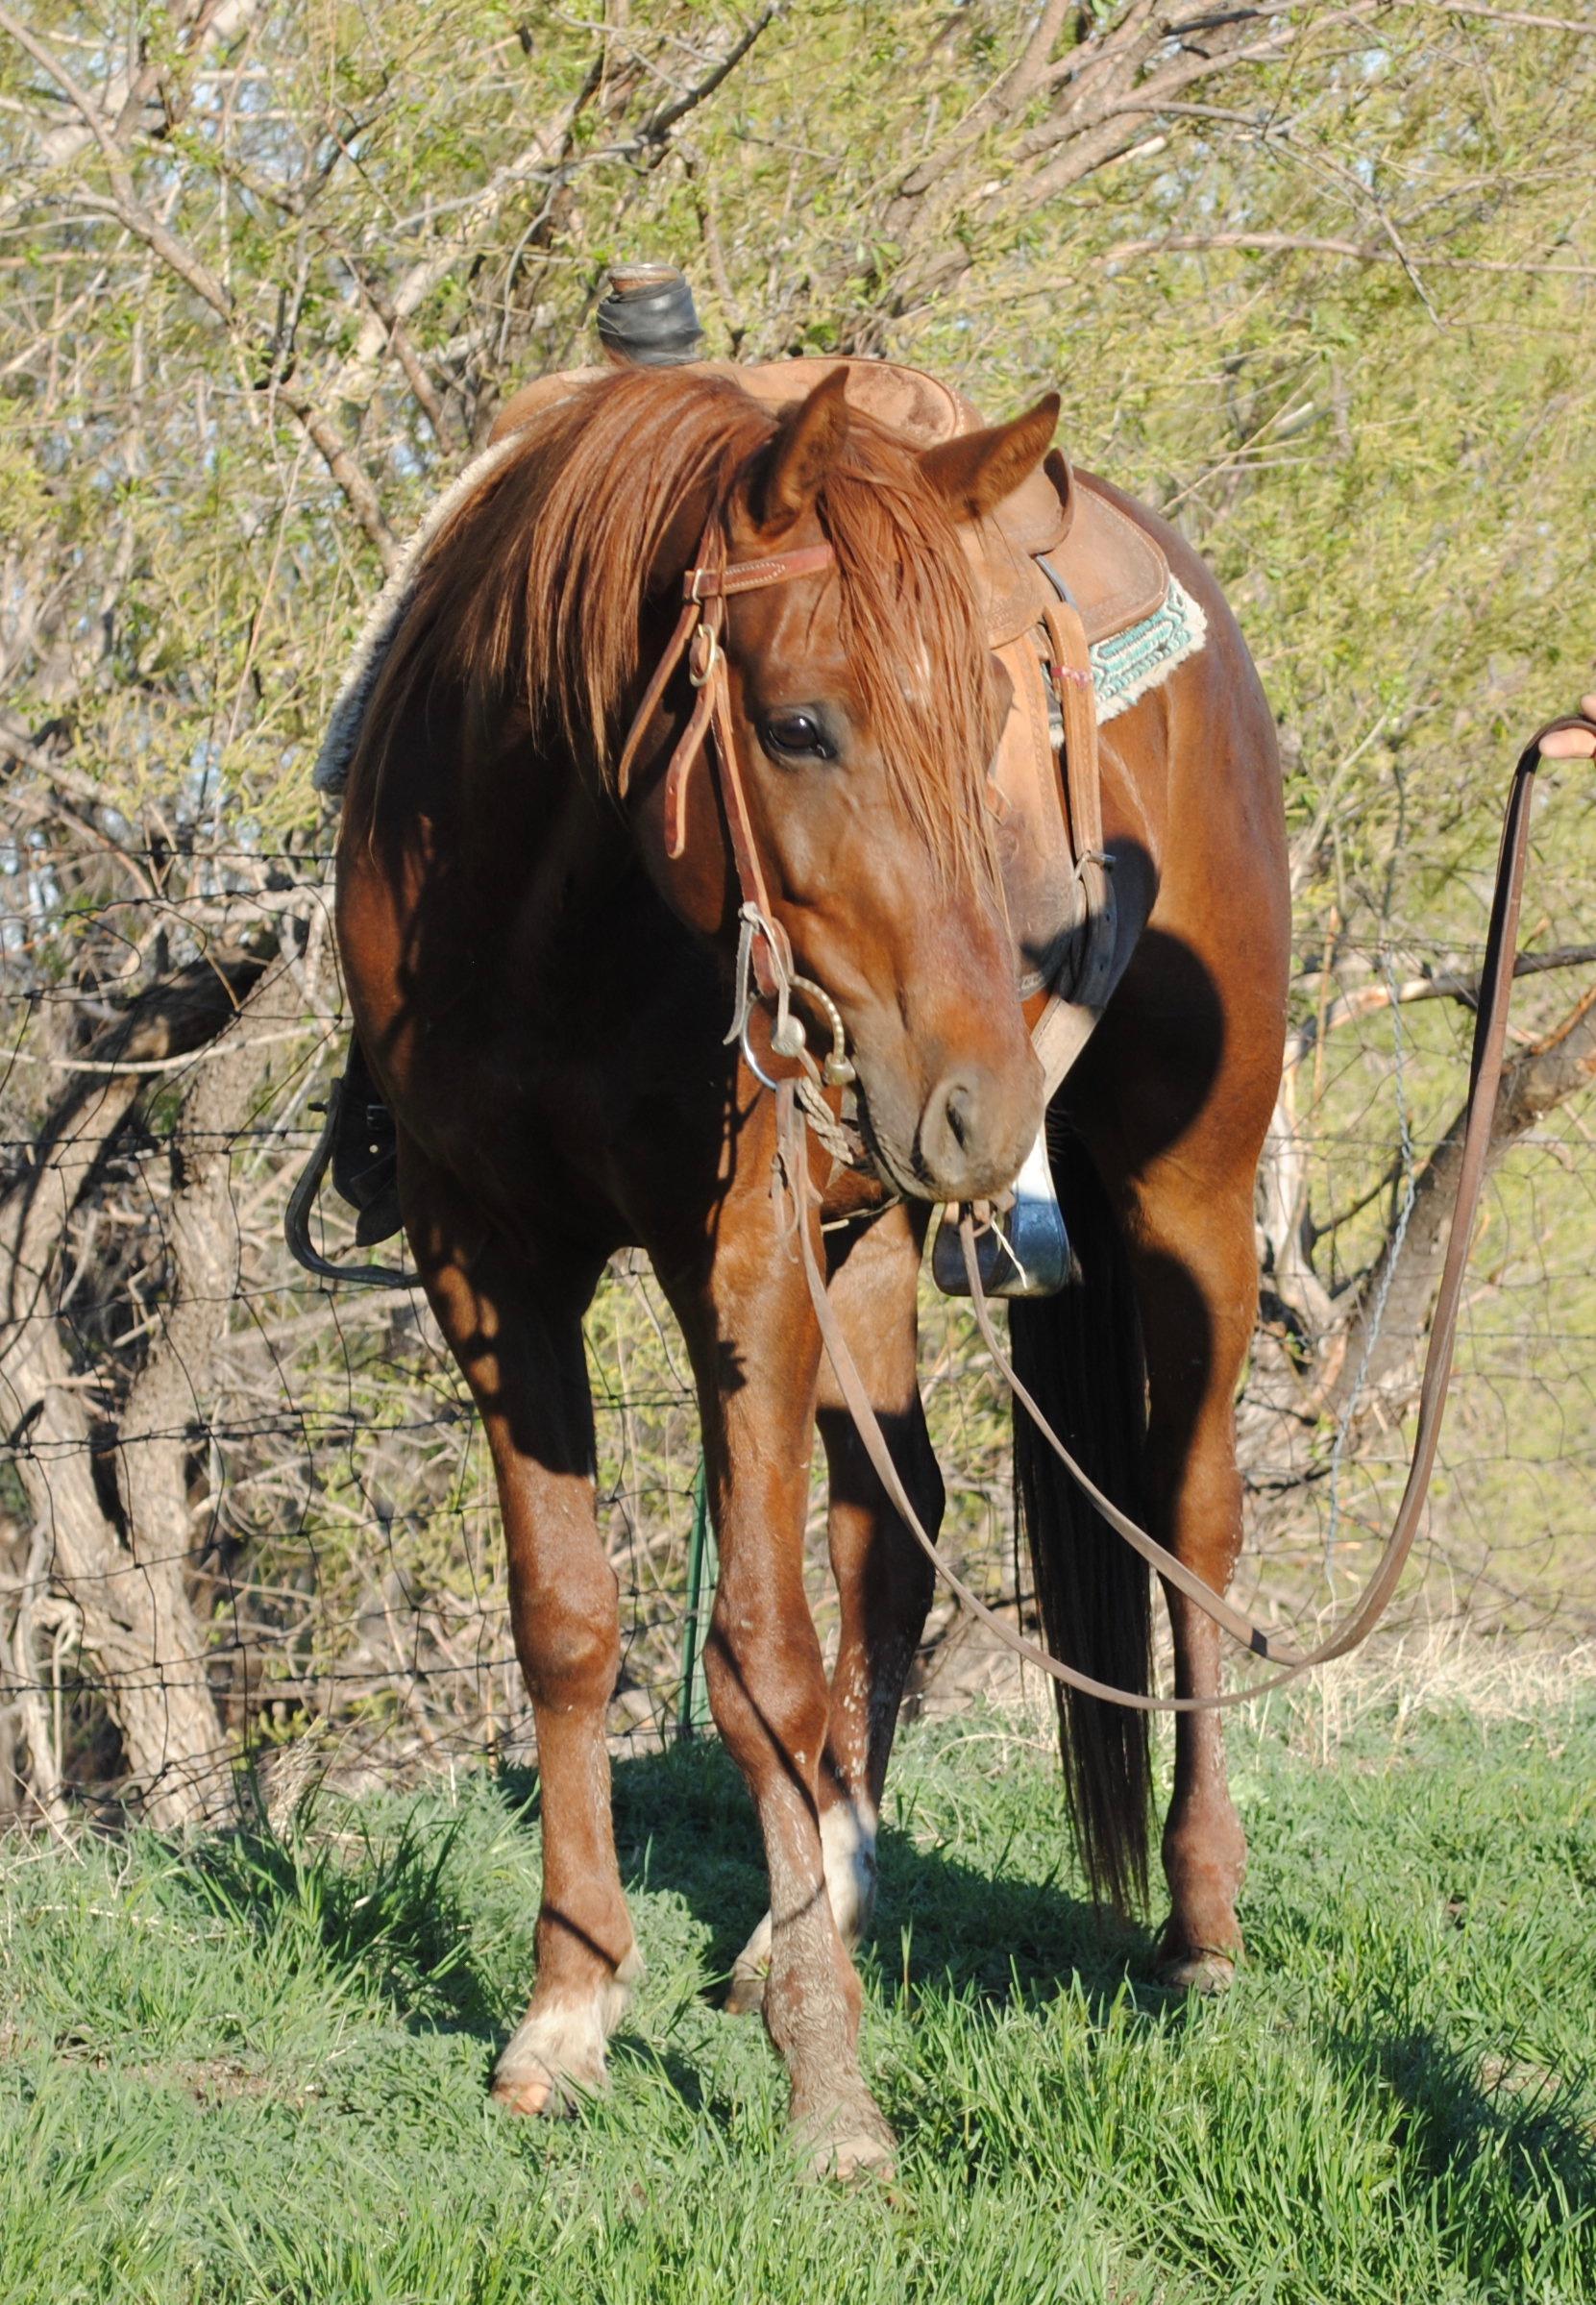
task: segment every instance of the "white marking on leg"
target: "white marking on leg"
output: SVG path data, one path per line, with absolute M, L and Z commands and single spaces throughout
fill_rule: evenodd
M 876 1837 L 877 1820 L 873 1805 L 864 1797 L 841 1800 L 823 1811 L 820 1826 L 827 1891 L 838 1931 L 850 1952 L 857 1945 L 872 1915 L 877 1880 Z
M 761 1978 L 768 1974 L 772 1945 L 772 1915 L 767 1910 L 733 1965 L 733 1979 Z
M 643 1962 L 634 1946 L 612 1975 L 586 1997 L 540 2003 L 536 1998 L 497 2061 L 493 2078 L 494 2094 L 518 2104 L 521 2111 L 570 2111 L 581 2094 L 602 2089 L 606 2076 L 605 2042 L 626 2009 L 632 1985 L 643 1973 Z
M 876 1839 L 877 1818 L 872 1802 L 863 1798 L 840 1800 L 823 1812 L 820 1827 L 825 1884 L 835 1925 L 846 1948 L 852 1952 L 869 1925 L 873 1909 L 877 1879 Z M 769 1973 L 773 1932 L 771 1913 L 767 1910 L 732 1966 L 732 1996 L 747 2005 L 756 2005 L 758 1989 Z

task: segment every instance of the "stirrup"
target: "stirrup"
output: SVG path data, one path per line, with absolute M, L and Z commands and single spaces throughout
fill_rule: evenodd
M 347 1075 L 330 1085 L 323 1126 L 316 1144 L 290 1195 L 284 1214 L 283 1231 L 286 1244 L 299 1264 L 316 1277 L 328 1281 L 384 1287 L 416 1287 L 416 1276 L 398 1267 L 380 1264 L 341 1264 L 326 1258 L 313 1247 L 310 1237 L 310 1218 L 323 1178 L 334 1161 L 339 1140 Z
M 1053 1180 L 1044 1125 L 1019 1172 L 1012 1205 L 976 1236 L 977 1263 L 983 1291 L 993 1298 L 1042 1297 L 1060 1293 L 1070 1276 L 1072 1256 Z M 956 1214 L 949 1209 L 942 1216 L 933 1248 L 931 1274 L 945 1294 L 966 1296 L 970 1293 Z

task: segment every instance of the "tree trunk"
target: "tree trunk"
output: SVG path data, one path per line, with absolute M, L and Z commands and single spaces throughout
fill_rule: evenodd
M 1446 1256 L 1462 1151 L 1465 1105 L 1436 1142 L 1416 1177 L 1407 1224 L 1393 1223 L 1379 1256 L 1355 1288 L 1339 1301 L 1339 1316 L 1322 1325 L 1313 1318 L 1314 1305 L 1330 1303 L 1309 1267 L 1310 1291 L 1289 1282 L 1280 1294 L 1298 1325 L 1297 1347 L 1307 1352 L 1302 1367 L 1281 1335 L 1263 1328 L 1238 1420 L 1239 1457 L 1252 1498 L 1248 1518 L 1252 1547 L 1266 1550 L 1274 1534 L 1293 1521 L 1302 1490 L 1327 1475 L 1334 1437 L 1346 1423 L 1346 1458 L 1356 1459 L 1361 1435 L 1374 1423 L 1387 1434 L 1415 1388 Z M 1596 1078 L 1596 993 L 1593 987 L 1548 1034 L 1523 1051 L 1502 1075 L 1490 1135 L 1487 1170 L 1530 1129 Z
M 1437 1141 L 1414 1182 L 1412 1212 L 1405 1229 L 1394 1225 L 1382 1253 L 1359 1288 L 1356 1308 L 1346 1329 L 1339 1369 L 1324 1399 L 1329 1413 L 1341 1414 L 1356 1384 L 1374 1397 L 1415 1367 L 1429 1327 L 1447 1250 L 1462 1154 L 1465 1104 Z M 1547 1035 L 1525 1050 L 1502 1074 L 1486 1155 L 1488 1171 L 1515 1140 L 1596 1077 L 1596 991 L 1593 987 Z
M 132 1778 L 151 1821 L 165 1830 L 221 1818 L 231 1807 L 229 1755 L 206 1672 L 206 1643 L 186 1591 L 191 1546 L 185 1473 L 193 1426 L 202 1413 L 206 1358 L 225 1333 L 236 1277 L 237 1235 L 229 1193 L 229 1136 L 246 1115 L 255 1068 L 247 1048 L 251 994 L 266 973 L 262 956 L 234 954 L 205 961 L 141 1002 L 98 1062 L 133 1065 L 202 1049 L 195 1085 L 185 1101 L 167 1225 L 170 1297 L 111 1435 L 96 1431 L 58 1309 L 66 1228 L 94 1173 L 88 1148 L 103 1148 L 134 1108 L 145 1076 L 122 1071 L 68 1094 L 44 1139 L 41 1161 L 0 1206 L 0 1247 L 8 1317 L 0 1377 L 37 1535 L 11 1646 L 21 1689 L 35 1796 L 54 1806 L 58 1756 L 42 1749 L 44 1711 L 27 1617 L 42 1582 L 54 1582 L 79 1612 L 81 1655 L 100 1674 Z M 114 1477 L 96 1479 L 95 1452 L 112 1458 Z

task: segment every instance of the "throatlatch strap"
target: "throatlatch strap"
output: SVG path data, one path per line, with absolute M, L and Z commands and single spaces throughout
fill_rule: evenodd
M 1043 611 L 1049 648 L 1049 672 L 1063 714 L 1065 798 L 1070 838 L 1083 902 L 1085 925 L 1076 969 L 1067 991 L 1054 991 L 1033 1029 L 1032 1039 L 1050 1099 L 1085 1044 L 1116 984 L 1117 916 L 1109 859 L 1104 848 L 1099 742 L 1090 650 L 1081 615 L 1070 600 L 1049 600 Z

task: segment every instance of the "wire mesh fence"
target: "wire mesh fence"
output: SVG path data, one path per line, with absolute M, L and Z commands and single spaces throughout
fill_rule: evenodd
M 73 1801 L 116 1802 L 131 1788 L 172 1821 L 196 1812 L 198 1778 L 319 1743 L 389 1773 L 529 1750 L 531 1719 L 515 1656 L 491 1471 L 471 1401 L 419 1290 L 328 1290 L 290 1262 L 282 1218 L 345 1047 L 323 857 L 242 846 L 186 858 L 155 848 L 36 856 L 19 844 L 10 854 L 0 959 L 12 1005 L 0 1081 L 0 1245 L 6 1292 L 0 1372 L 8 1462 L 0 1478 L 0 1804 L 60 1816 Z M 1249 1531 L 1238 1588 L 1246 1606 L 1302 1629 L 1345 1605 L 1360 1585 L 1399 1492 L 1428 1303 L 1405 1260 L 1418 1182 L 1448 1147 L 1466 1078 L 1469 948 L 1392 937 L 1362 944 L 1320 937 L 1298 959 L 1287 1082 L 1264 1158 L 1258 1211 L 1265 1286 L 1254 1357 L 1237 1407 Z M 1529 1095 L 1588 1012 L 1560 968 L 1531 969 L 1518 1050 L 1525 1099 L 1492 1177 L 1428 1532 L 1399 1606 L 1532 1638 L 1577 1638 L 1596 1628 L 1596 1559 L 1587 1461 L 1596 1394 L 1596 1152 L 1577 1091 Z M 624 1650 L 611 1720 L 618 1738 L 668 1737 L 693 1704 L 694 1524 L 701 1515 L 697 1412 L 681 1340 L 644 1258 L 615 1260 L 588 1318 L 600 1530 L 618 1582 Z M 924 1289 L 921 1383 L 949 1497 L 944 1549 L 989 1603 L 1028 1615 L 1028 1590 L 1016 1552 L 1007 1407 L 966 1310 Z M 938 1596 L 917 1685 L 959 1703 L 994 1670 L 991 1640 Z M 833 1631 L 819 1463 L 807 1523 L 811 1596 L 823 1639 Z M 324 1197 L 317 1234 L 327 1253 L 355 1256 L 348 1214 Z

